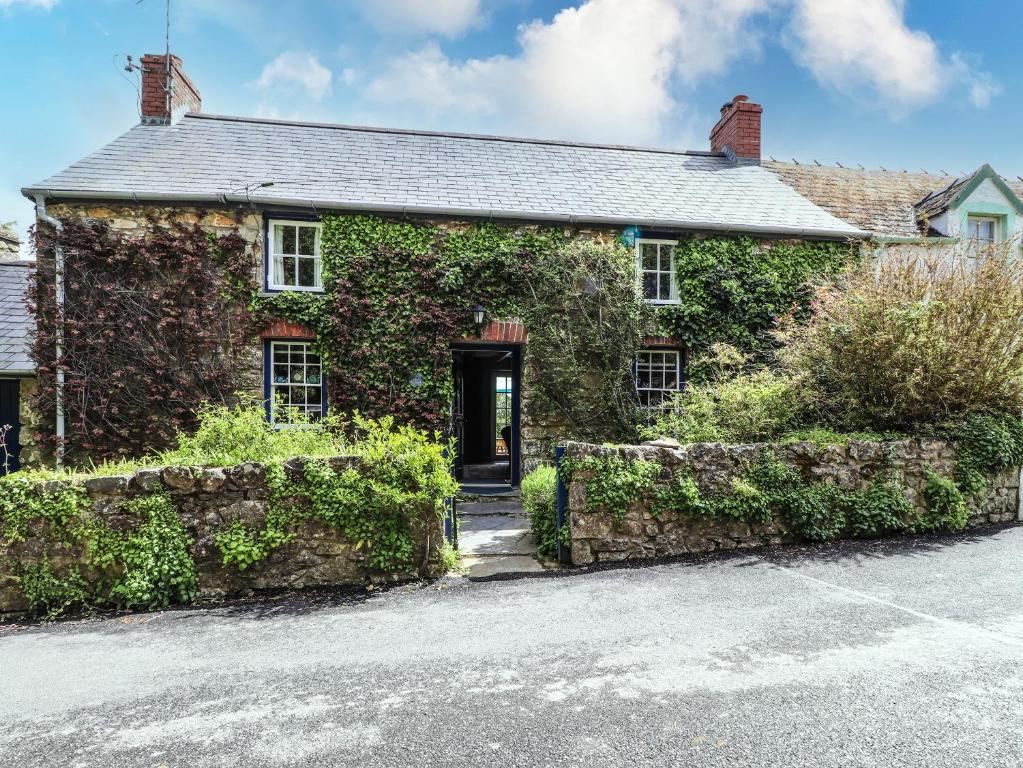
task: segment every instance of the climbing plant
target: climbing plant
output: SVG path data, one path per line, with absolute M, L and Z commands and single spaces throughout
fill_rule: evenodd
M 488 224 L 442 226 L 364 216 L 327 216 L 322 219 L 321 249 L 325 290 L 322 296 L 283 294 L 255 297 L 251 305 L 259 318 L 286 317 L 313 328 L 326 367 L 331 405 L 338 411 L 385 415 L 428 429 L 446 429 L 452 390 L 450 344 L 453 339 L 474 336 L 470 307 L 482 303 L 490 317 L 517 317 L 523 321 L 530 339 L 525 364 L 525 411 L 539 420 L 556 423 L 581 438 L 622 439 L 633 437 L 636 405 L 630 370 L 649 312 L 636 293 L 633 254 L 617 241 L 574 239 L 563 228 Z
M 632 505 L 645 501 L 655 517 L 671 512 L 723 522 L 738 520 L 750 523 L 767 523 L 777 519 L 796 538 L 809 541 L 825 541 L 840 538 L 870 538 L 897 533 L 915 533 L 939 530 L 963 530 L 968 518 L 968 507 L 953 479 L 927 469 L 923 511 L 911 504 L 900 477 L 882 466 L 864 488 L 847 489 L 830 482 L 805 479 L 798 469 L 785 463 L 769 448 L 743 463 L 741 469 L 723 489 L 708 493 L 701 490 L 690 473 L 681 472 L 664 482 L 660 465 L 652 461 L 624 459 L 618 456 L 593 456 L 564 460 L 561 468 L 570 484 L 573 477 L 581 477 L 586 493 L 585 513 L 604 511 L 619 523 Z
M 694 237 L 681 239 L 675 256 L 680 303 L 654 309 L 637 296 L 634 254 L 613 232 L 601 235 L 552 226 L 423 222 L 356 215 L 324 215 L 321 220 L 321 251 L 324 292 L 262 293 L 253 278 L 253 250 L 236 234 L 214 237 L 197 226 L 165 226 L 150 221 L 146 237 L 118 233 L 102 223 L 68 220 L 59 240 L 67 256 L 67 302 L 64 316 L 67 430 L 70 449 L 102 459 L 164 448 L 176 432 L 195 425 L 195 413 L 203 402 L 230 402 L 236 389 L 258 387 L 251 355 L 255 329 L 278 317 L 298 322 L 314 331 L 327 376 L 329 401 L 335 412 L 385 416 L 429 430 L 447 428 L 452 391 L 450 341 L 474 335 L 470 307 L 482 303 L 490 318 L 517 317 L 524 322 L 529 339 L 523 371 L 525 415 L 563 435 L 588 440 L 635 440 L 638 413 L 631 368 L 644 335 L 668 335 L 681 341 L 692 353 L 694 376 L 701 377 L 703 353 L 716 341 L 729 341 L 759 361 L 771 358 L 773 324 L 780 315 L 803 315 L 813 280 L 836 273 L 853 257 L 851 247 L 837 244 L 769 243 L 748 238 Z M 41 382 L 34 406 L 43 415 L 38 437 L 52 442 L 56 328 L 53 264 L 54 232 L 39 230 L 40 277 L 31 294 L 42 321 L 34 349 Z
M 237 233 L 216 237 L 196 225 L 163 226 L 151 221 L 146 236 L 130 236 L 112 230 L 106 223 L 68 219 L 59 235 L 46 227 L 37 231 L 37 276 L 28 293 L 39 320 L 32 348 L 39 382 L 32 406 L 42 416 L 35 439 L 44 444 L 54 443 L 55 373 L 58 362 L 65 373 L 64 404 L 68 453 L 97 459 L 140 454 L 169 445 L 176 433 L 194 426 L 201 402 L 226 402 L 240 385 L 247 362 L 241 353 L 254 334 L 250 316 L 239 296 L 253 291 L 251 250 Z M 63 356 L 55 360 L 58 333 L 54 250 L 59 243 L 65 257 L 65 298 L 63 306 Z
M 675 249 L 675 266 L 678 284 L 679 304 L 660 309 L 659 318 L 663 332 L 681 340 L 691 352 L 690 378 L 702 381 L 710 371 L 704 363 L 703 356 L 715 342 L 727 343 L 750 355 L 753 363 L 771 362 L 776 343 L 772 334 L 779 317 L 790 317 L 798 321 L 807 320 L 816 283 L 836 275 L 857 260 L 857 248 L 849 243 L 780 241 L 771 243 L 746 237 L 693 237 L 681 239 Z

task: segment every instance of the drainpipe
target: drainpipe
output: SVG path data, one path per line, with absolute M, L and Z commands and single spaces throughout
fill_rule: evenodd
M 64 228 L 60 220 L 47 214 L 46 209 L 45 196 L 40 193 L 35 196 L 37 217 L 42 221 L 52 226 L 58 233 L 54 254 L 55 258 L 55 288 L 57 309 L 55 339 L 56 367 L 55 397 L 56 405 L 56 437 L 55 462 L 58 469 L 63 465 L 65 428 L 64 395 L 65 375 L 60 362 L 64 352 L 63 318 L 64 310 L 64 276 L 65 264 L 63 248 L 60 242 L 60 235 Z

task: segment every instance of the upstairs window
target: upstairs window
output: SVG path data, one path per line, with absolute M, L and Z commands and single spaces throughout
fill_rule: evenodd
M 317 291 L 322 290 L 322 280 L 320 250 L 320 225 L 316 223 L 295 221 L 274 220 L 269 222 L 268 288 L 272 290 L 284 290 Z
M 974 258 L 992 248 L 998 242 L 999 218 L 992 216 L 968 216 L 968 245 L 969 255 Z
M 675 276 L 674 249 L 678 241 L 664 240 L 640 239 L 636 242 L 637 254 L 637 269 L 643 298 L 652 303 L 676 303 L 678 299 Z
M 637 353 L 636 368 L 636 386 L 641 405 L 645 407 L 658 407 L 669 402 L 674 394 L 679 389 L 681 376 L 681 356 L 678 350 L 641 350 Z
M 297 422 L 318 420 L 324 413 L 324 392 L 321 359 L 308 342 L 274 342 L 269 343 L 270 362 L 269 369 L 270 380 L 267 384 L 270 397 L 271 419 L 275 425 L 287 425 Z

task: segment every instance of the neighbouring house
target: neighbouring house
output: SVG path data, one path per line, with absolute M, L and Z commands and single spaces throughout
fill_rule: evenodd
M 863 243 L 878 238 L 961 237 L 1007 237 L 1015 232 L 1018 201 L 1013 190 L 986 166 L 968 181 L 883 173 L 884 184 L 873 184 L 868 173 L 761 161 L 761 106 L 739 95 L 724 106 L 705 152 L 283 121 L 202 114 L 199 92 L 173 56 L 168 84 L 164 57 L 145 56 L 140 124 L 80 162 L 22 191 L 61 222 L 101 222 L 116 236 L 143 237 L 163 225 L 196 223 L 211 233 L 241 237 L 243 258 L 230 260 L 234 286 L 246 275 L 257 285 L 249 305 L 277 307 L 278 314 L 257 313 L 261 324 L 230 354 L 236 386 L 268 400 L 268 418 L 283 422 L 295 409 L 315 417 L 332 408 L 389 408 L 438 427 L 442 416 L 457 439 L 457 459 L 463 477 L 517 483 L 521 472 L 544 457 L 554 441 L 567 436 L 559 420 L 524 406 L 535 398 L 545 358 L 530 346 L 533 328 L 505 308 L 515 305 L 495 285 L 496 263 L 509 274 L 507 261 L 483 259 L 483 250 L 529 249 L 547 237 L 623 242 L 635 252 L 638 294 L 671 322 L 652 326 L 633 359 L 634 397 L 643 405 L 654 404 L 682 385 L 687 352 L 674 329 L 693 319 L 669 314 L 680 305 L 675 257 L 679 242 L 692 238 L 748 238 L 765 250 L 777 243 Z M 392 285 L 404 281 L 453 286 L 443 305 Z M 59 231 L 39 254 L 41 281 L 47 281 L 60 240 Z M 385 261 L 396 275 L 389 286 L 364 275 Z M 372 343 L 344 346 L 359 329 L 372 328 Z M 363 240 L 371 230 L 387 242 L 374 252 Z M 600 293 L 601 281 L 587 276 L 581 293 Z M 348 253 L 355 273 L 334 274 Z M 366 308 L 379 300 L 382 308 L 368 321 Z M 441 283 L 431 283 L 439 261 L 444 263 Z M 511 247 L 495 230 L 518 237 Z M 358 214 L 374 217 L 339 226 Z M 139 332 L 129 321 L 124 334 Z
M 26 292 L 32 269 L 32 261 L 13 259 L 0 259 L 0 436 L 0 475 L 19 469 L 24 458 L 29 464 L 40 459 L 31 455 L 30 435 L 22 427 L 32 421 L 30 404 L 35 385 L 35 365 L 30 356 L 30 340 L 35 323 L 26 304 Z
M 880 249 L 896 252 L 913 252 L 930 246 L 945 247 L 969 260 L 993 245 L 1008 244 L 1017 249 L 1023 237 L 1023 179 L 1005 180 L 987 163 L 968 175 L 953 176 L 946 173 L 911 172 L 900 170 L 869 169 L 767 160 L 761 164 L 810 200 L 839 218 L 871 233 L 870 243 Z

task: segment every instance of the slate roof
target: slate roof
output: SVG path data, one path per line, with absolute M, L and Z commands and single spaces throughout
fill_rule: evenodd
M 864 169 L 773 161 L 764 161 L 761 166 L 776 174 L 779 178 L 816 204 L 837 217 L 880 236 L 897 237 L 919 237 L 922 220 L 939 214 L 975 174 L 959 178 L 940 174 Z M 1023 191 L 1023 183 L 1005 181 L 1018 197 Z
M 25 303 L 25 295 L 33 262 L 27 261 L 0 261 L 0 375 L 26 375 L 34 373 L 35 367 L 29 356 L 30 336 L 34 329 L 34 322 Z
M 139 126 L 63 171 L 22 191 L 63 198 L 216 201 L 355 210 L 439 214 L 706 230 L 830 237 L 855 236 L 865 234 L 804 198 L 759 165 L 738 163 L 722 154 L 372 128 L 189 114 L 172 126 Z

